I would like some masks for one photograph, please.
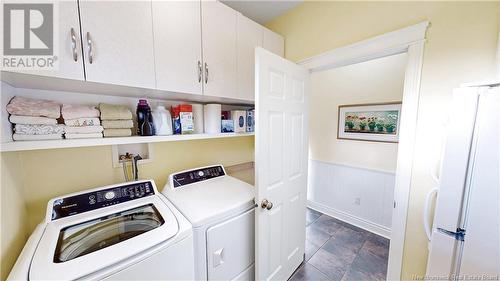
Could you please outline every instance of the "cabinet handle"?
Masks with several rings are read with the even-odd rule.
[[[86,34],[88,50],[89,63],[92,64],[93,62],[93,43],[89,32],[86,33]]]
[[[198,82],[201,83],[202,77],[202,65],[201,61],[198,61]]]
[[[71,46],[73,55],[73,59],[76,63],[78,60],[77,45],[76,38],[76,34],[74,28],[71,28],[70,32],[71,36]]]
[[[208,64],[206,63],[204,64],[205,68],[205,82],[207,85],[209,76]]]

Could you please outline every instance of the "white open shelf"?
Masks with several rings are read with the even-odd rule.
[[[113,145],[182,141],[209,139],[244,137],[254,136],[254,133],[191,134],[187,135],[155,136],[146,137],[140,136],[87,139],[73,139],[26,141],[12,141],[12,124],[8,121],[9,116],[5,108],[12,97],[19,96],[52,100],[62,103],[92,105],[96,105],[102,102],[126,106],[134,113],[138,97],[147,97],[151,106],[162,105],[168,107],[182,103],[191,102],[203,104],[212,102],[221,103],[223,110],[245,110],[254,107],[249,101],[209,97],[201,95],[195,95],[177,94],[126,87],[91,83],[61,79],[53,79],[23,74],[7,73],[2,71],[1,82],[1,117],[0,152],[83,147]]]
[[[124,144],[145,143],[167,142],[178,141],[212,139],[223,138],[246,137],[253,136],[255,133],[222,133],[220,134],[197,134],[181,135],[159,136],[141,136],[121,137],[117,137],[93,139],[70,139],[38,141],[14,141],[1,143],[0,148],[0,152],[20,151],[33,150],[50,149],[69,148],[82,147],[99,146]]]
[[[217,103],[233,105],[253,106],[255,101],[236,98],[219,97],[202,94],[191,94],[133,87],[109,84],[91,82],[28,74],[3,71],[0,71],[0,78],[2,82],[7,84],[11,87],[19,89],[24,89],[20,92],[30,92],[25,89],[35,90],[33,92],[41,92],[39,98],[52,99],[63,103],[65,99],[55,98],[57,92],[71,94],[75,93],[82,94],[89,98],[89,103],[93,100],[92,96],[99,96],[98,102],[102,102],[102,97],[107,97],[130,98],[136,102],[138,98],[142,98],[169,101],[179,101],[205,103]],[[78,97],[69,97],[66,100],[72,102],[85,101]]]

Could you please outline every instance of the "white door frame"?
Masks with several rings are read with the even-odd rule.
[[[426,30],[430,23],[426,21],[414,25],[349,45],[335,49],[299,62],[299,64],[307,68],[311,73],[353,64],[406,52],[408,59],[405,76],[402,108],[401,125],[398,149],[397,164],[395,179],[394,205],[391,230],[387,280],[401,280],[401,275],[407,216],[409,200],[417,123],[417,119],[420,91],[420,83]]]

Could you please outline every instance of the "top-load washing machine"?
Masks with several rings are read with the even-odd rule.
[[[190,280],[194,279],[193,234],[191,224],[163,195],[159,194],[153,181],[140,181],[109,186],[72,194],[50,200],[48,204],[45,221],[39,225],[29,239],[9,276],[8,280],[73,280],[77,279],[94,280],[106,279],[111,280]]]
[[[254,211],[254,186],[227,175],[222,165],[216,166],[204,167],[180,172],[170,175],[169,182],[162,192],[193,225],[194,237],[195,269],[195,280],[254,280],[254,226],[255,222]]]

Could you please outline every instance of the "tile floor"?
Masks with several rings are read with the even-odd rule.
[[[305,252],[305,261],[289,280],[294,281],[340,281],[351,280],[355,281],[370,280],[385,280],[386,276],[389,246],[389,240],[311,209],[307,209],[306,245]]]

